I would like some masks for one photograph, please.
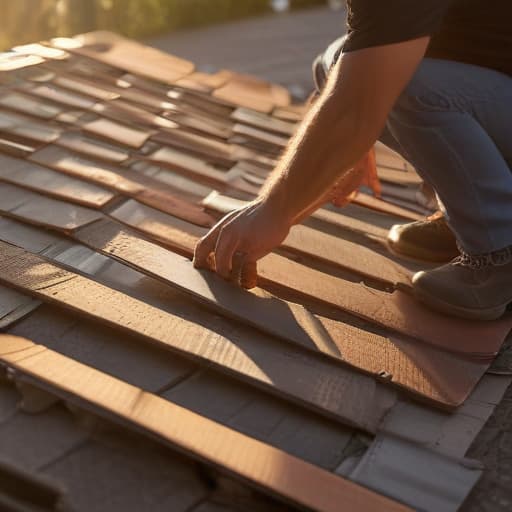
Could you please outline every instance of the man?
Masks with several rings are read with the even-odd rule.
[[[347,196],[365,180],[365,156],[378,138],[399,152],[413,164],[425,181],[434,188],[446,211],[446,219],[457,238],[461,254],[457,259],[434,270],[416,274],[412,282],[416,296],[429,306],[453,315],[478,319],[495,319],[503,314],[512,297],[512,2],[508,0],[350,0],[348,4],[348,34],[333,62],[325,87],[304,120],[277,168],[256,200],[225,217],[197,244],[195,266],[215,269],[224,278],[237,280],[245,287],[255,286],[256,262],[281,243],[291,228],[331,197],[332,191]]]

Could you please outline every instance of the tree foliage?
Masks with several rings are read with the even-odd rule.
[[[269,0],[16,0],[0,0],[3,16],[3,26],[0,30],[0,49],[6,49],[14,45],[37,41],[56,36],[67,36],[96,29],[111,30],[132,37],[142,37],[180,28],[214,23],[247,16],[269,12]],[[292,0],[292,7],[301,7],[323,3],[323,0]]]

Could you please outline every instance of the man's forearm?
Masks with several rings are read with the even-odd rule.
[[[376,137],[375,132],[364,122],[364,109],[353,95],[344,95],[346,89],[342,81],[339,67],[335,68],[325,89],[308,113],[274,173],[269,179],[262,192],[262,197],[292,223],[297,222],[307,214],[321,205],[325,196],[340,178],[344,177],[372,145]]]

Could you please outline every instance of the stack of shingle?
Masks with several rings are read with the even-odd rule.
[[[191,266],[194,244],[221,215],[255,196],[304,114],[304,106],[293,105],[285,88],[226,70],[210,75],[194,71],[194,64],[108,33],[96,33],[17,48],[0,58],[0,325],[8,334],[0,339],[0,357],[6,379],[0,388],[0,457],[11,480],[32,490],[20,496],[0,482],[0,500],[54,509],[61,493],[68,505],[79,510],[267,510],[284,504],[318,510],[456,510],[480,476],[480,465],[463,457],[510,382],[508,377],[485,375],[512,326],[510,316],[493,323],[468,322],[435,314],[415,302],[410,293],[410,274],[417,266],[389,254],[384,246],[388,227],[420,216],[414,199],[421,181],[407,163],[378,146],[379,173],[387,185],[385,197],[399,199],[394,203],[362,194],[346,210],[321,209],[302,225],[294,228],[279,250],[263,259],[259,266],[260,287],[248,293]]]

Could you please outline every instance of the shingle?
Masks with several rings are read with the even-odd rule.
[[[411,350],[406,342],[394,338],[388,339],[370,334],[364,331],[311,315],[306,311],[275,299],[262,300],[252,294],[242,293],[219,280],[210,279],[203,283],[204,277],[198,276],[187,261],[126,231],[112,223],[106,222],[80,232],[77,239],[120,260],[185,291],[193,296],[205,301],[225,315],[242,320],[263,330],[301,344],[314,350],[318,350],[370,372],[388,374],[395,383],[434,398],[460,403],[479,379],[487,365],[462,361],[424,347],[416,350],[416,359],[422,362],[417,368],[408,355]],[[177,246],[189,250],[193,246],[187,238],[177,236]],[[135,218],[130,223],[151,232],[151,227],[146,227]],[[377,366],[369,365],[370,358],[363,354],[373,352]],[[174,229],[179,228],[179,223],[174,222]]]
[[[159,453],[152,447],[148,447],[141,441],[128,438],[121,446],[112,447],[102,441],[92,441],[75,450],[67,456],[46,467],[44,473],[61,482],[67,487],[73,509],[79,512],[87,512],[109,510],[139,512],[145,510],[168,512],[169,511],[184,512],[206,495],[207,489],[197,476],[190,464],[174,458],[164,451]]]
[[[187,360],[163,350],[142,344],[137,337],[119,333],[112,328],[104,327],[99,328],[94,322],[76,319],[73,315],[54,307],[45,306],[9,330],[10,333],[31,339],[69,357],[149,391],[156,392],[162,388],[167,388],[195,370],[195,365]]]
[[[6,111],[2,111],[0,114],[0,130],[11,135],[18,136],[42,143],[48,143],[53,141],[59,136],[60,130],[54,126],[50,126],[46,123],[39,122],[31,118]]]
[[[120,68],[128,72],[171,84],[176,80],[192,72],[195,67],[192,63],[164,53],[160,51],[140,44],[109,32],[93,32],[76,38],[76,44],[72,51],[91,58],[96,59],[103,63]]]
[[[37,192],[68,201],[78,203],[88,207],[97,208],[102,207],[112,200],[115,194],[90,183],[72,178],[63,174],[42,167],[36,164],[22,160],[0,155],[0,179],[12,184],[31,189]]]
[[[239,106],[250,108],[260,112],[269,113],[276,107],[286,107],[290,102],[290,96],[287,90],[283,88],[255,78],[243,75],[233,75],[224,85],[213,92],[215,97],[232,103]]]
[[[22,89],[26,92],[32,95],[57,103],[64,105],[68,107],[87,110],[93,107],[96,102],[85,96],[70,92],[55,85],[51,84],[43,84],[38,86]]]
[[[210,371],[196,374],[163,394],[165,398],[216,421],[284,450],[307,461],[328,469],[333,469],[338,465],[353,434],[351,429],[318,418],[284,401],[269,396],[244,384],[236,384],[230,379]]]
[[[27,114],[46,119],[53,119],[59,114],[63,112],[63,109],[58,107],[54,104],[44,103],[29,96],[14,92],[2,92],[0,95],[0,105]]]
[[[23,251],[0,244],[2,252],[0,280],[10,284],[50,303],[56,303],[83,316],[144,337],[163,347],[178,351],[205,362],[212,362],[220,369],[224,369],[256,384],[266,386],[268,390],[279,393],[337,416],[373,432],[396,399],[394,393],[377,385],[370,377],[359,375],[337,365],[329,365],[320,358],[303,351],[300,347],[284,346],[264,337],[264,345],[257,340],[262,338],[255,333],[244,337],[235,332],[223,332],[215,322],[209,327],[200,326],[195,322],[164,311],[86,278],[60,268]],[[360,402],[373,404],[365,409],[360,407]],[[289,369],[290,373],[282,372],[283,365]],[[293,365],[299,366],[295,371],[290,370]],[[275,347],[270,353],[269,343]],[[306,377],[308,370],[312,374]]]
[[[33,226],[0,218],[0,240],[45,256],[24,267],[30,256],[0,243],[3,254],[1,279],[59,306],[43,306],[10,329],[122,380],[153,391],[171,388],[166,395],[188,408],[326,468],[334,469],[358,445],[341,424],[351,422],[374,432],[397,398],[384,384],[395,384],[450,408],[462,402],[485,370],[511,319],[486,326],[464,325],[429,313],[400,292],[388,293],[382,289],[397,282],[407,285],[411,264],[396,266],[397,258],[386,254],[383,244],[391,224],[417,218],[424,209],[415,199],[420,179],[402,158],[377,144],[378,171],[385,181],[383,201],[364,195],[342,212],[322,208],[285,243],[283,256],[272,256],[260,263],[261,282],[279,297],[267,310],[245,305],[240,290],[227,292],[205,273],[209,296],[194,280],[198,275],[188,261],[134,235],[122,238],[124,245],[105,246],[94,230],[72,231],[88,222],[76,218],[73,201],[97,207],[151,239],[190,258],[196,240],[215,222],[219,212],[239,206],[235,198],[249,199],[257,194],[307,107],[291,104],[287,90],[268,82],[227,71],[215,74],[193,73],[193,64],[111,34],[95,33],[72,39],[55,39],[52,44],[71,50],[62,52],[39,44],[18,49],[21,55],[3,54],[0,67],[15,70],[2,75],[0,126],[2,151],[19,158],[0,157],[3,178],[43,194],[39,195],[3,184],[0,208]],[[161,459],[144,455],[147,465],[132,465],[140,450],[128,442],[113,443],[103,440],[62,458],[55,473],[72,485],[81,508],[88,511],[111,497],[115,507],[173,507],[175,502],[158,501],[162,476],[156,469],[144,484],[148,494],[127,499],[138,491],[134,475]],[[397,404],[389,414],[383,428],[391,428],[443,453],[462,454],[495,406],[478,389],[453,416],[430,410],[430,404]],[[18,414],[10,420],[11,452],[26,438],[20,457],[33,460],[66,444],[63,423]],[[399,489],[386,456],[379,475],[363,461],[352,458],[374,488],[407,501],[422,497],[405,477]],[[8,288],[0,290],[0,327],[12,323],[38,303]],[[121,479],[99,490],[92,487],[95,460],[116,453],[113,466],[99,462],[100,475],[115,469]],[[200,487],[195,501],[177,502],[195,512],[224,501]],[[433,348],[406,334],[451,350],[448,341],[462,340],[474,362]],[[311,311],[290,304],[298,329],[294,329],[276,305],[291,300],[305,304]],[[3,397],[0,386],[0,425],[14,413],[12,392]],[[410,456],[411,476],[420,460],[430,460],[422,450],[404,451],[404,460]],[[214,186],[234,197],[206,198]],[[228,509],[237,504],[247,511],[251,496],[245,501],[225,501]],[[433,476],[430,500],[444,488]],[[378,442],[367,452],[380,462]],[[46,232],[40,225],[62,230],[62,237]],[[205,213],[199,202],[204,199],[216,214]],[[111,221],[96,226],[107,237]],[[195,482],[198,475],[188,472],[183,485]],[[81,484],[79,466],[84,460],[87,468]],[[167,165],[169,170],[150,165],[150,160]],[[65,201],[52,202],[45,196],[54,194]],[[375,376],[360,375],[346,363]],[[186,377],[205,365],[214,367]],[[472,487],[470,478],[459,489]],[[285,62],[281,56],[268,62]],[[79,238],[94,248],[78,244]],[[206,298],[209,310],[199,303]],[[367,286],[357,283],[363,275]],[[508,451],[508,437],[501,444]]]
[[[152,434],[192,456],[215,466],[220,465],[234,477],[262,488],[283,499],[291,500],[302,506],[325,512],[338,510],[340,499],[344,500],[354,512],[377,508],[383,511],[406,512],[408,508],[304,462],[270,446],[243,435],[130,385],[36,345],[30,345],[24,339],[7,338],[9,345],[3,349],[2,360],[37,379],[41,379],[58,395],[85,402],[95,412],[109,416],[124,425],[142,429],[146,434]],[[116,458],[113,454],[100,460],[109,466],[109,475]],[[113,482],[109,482],[109,497],[118,497]],[[95,467],[95,481],[101,467],[96,459]],[[124,462],[123,469],[130,470],[134,464]],[[122,499],[126,500],[128,492],[121,492]],[[87,452],[86,446],[74,453]],[[86,461],[80,465],[82,469],[88,466]],[[90,457],[91,463],[98,457]],[[145,496],[144,492],[139,492],[139,496]],[[47,471],[54,475],[56,471]],[[65,465],[56,463],[57,467]]]
[[[283,135],[290,136],[294,134],[297,127],[296,123],[291,123],[274,118],[249,109],[242,108],[238,108],[233,113],[231,117],[236,121],[257,127],[259,129],[277,133]]]
[[[418,510],[429,512],[455,512],[460,507],[472,488],[481,476],[482,470],[478,464],[447,458],[400,439],[380,434],[375,440],[363,459],[350,476],[352,480],[385,493]]]
[[[8,288],[2,286],[0,289],[0,329],[4,329],[14,322],[16,322],[33,311],[40,305],[39,301],[35,300],[29,296],[20,293]]]
[[[0,184],[0,211],[5,214],[16,218],[20,218],[32,224],[51,227],[58,230],[67,231],[71,231],[101,218],[101,214],[90,209],[84,207],[45,197],[23,189],[7,184]]]
[[[60,404],[40,414],[29,414],[19,411],[7,421],[0,424],[0,449],[2,456],[10,460],[17,465],[27,470],[38,471],[82,444],[90,435],[84,430],[79,428],[71,414]]]
[[[124,147],[111,144],[105,142],[80,133],[66,132],[61,135],[56,142],[58,145],[85,155],[115,163],[121,163],[125,161],[129,158],[129,151]]]

